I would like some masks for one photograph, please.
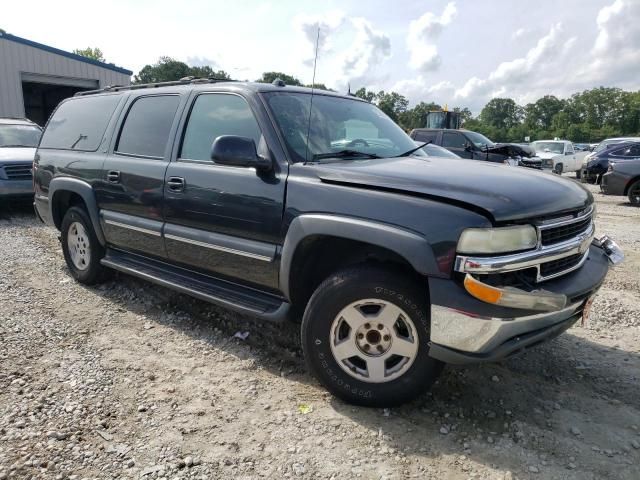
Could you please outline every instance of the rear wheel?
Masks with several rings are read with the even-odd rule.
[[[401,275],[375,267],[363,266],[347,269],[336,273],[323,282],[314,293],[305,311],[302,324],[302,343],[308,368],[330,392],[348,402],[360,405],[382,407],[397,405],[412,400],[426,390],[436,379],[442,368],[442,363],[429,356],[430,309],[426,297],[426,292]]]
[[[640,180],[636,180],[630,187],[628,193],[628,198],[630,203],[635,206],[640,206]]]
[[[93,284],[101,281],[104,277],[105,268],[99,263],[105,253],[96,236],[91,222],[87,213],[83,208],[75,206],[68,209],[61,224],[61,239],[64,258],[73,277],[82,284]]]

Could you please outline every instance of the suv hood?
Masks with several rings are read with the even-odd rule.
[[[535,156],[535,151],[531,147],[514,144],[506,143],[502,143],[500,144],[496,144],[492,147],[487,147],[488,153],[493,153],[505,155],[511,157],[519,156],[524,157],[531,157]]]
[[[0,162],[4,163],[13,162],[20,162],[24,161],[33,162],[36,150],[36,148],[26,147],[0,147]]]
[[[594,202],[591,193],[576,182],[530,169],[480,161],[437,158],[402,157],[398,158],[342,161],[331,163],[312,165],[323,182],[351,185],[355,187],[399,191],[436,199],[447,203],[460,204],[471,210],[479,210],[496,222],[505,222],[547,216],[584,208]]]

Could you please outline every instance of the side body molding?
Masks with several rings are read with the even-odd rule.
[[[51,218],[59,230],[62,219],[56,216],[54,210],[56,207],[56,194],[65,191],[76,193],[82,198],[85,203],[97,237],[102,246],[106,245],[105,237],[100,222],[99,212],[94,192],[90,184],[80,179],[68,177],[58,177],[51,180],[48,191],[50,212]]]
[[[396,253],[408,261],[418,273],[425,275],[439,275],[434,255],[431,247],[425,238],[414,232],[391,225],[349,217],[325,214],[304,214],[295,218],[290,225],[282,249],[279,276],[280,288],[286,298],[290,298],[290,273],[295,252],[301,241],[310,236],[323,235],[348,239],[364,242],[388,249]]]

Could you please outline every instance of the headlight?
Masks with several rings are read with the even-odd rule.
[[[538,241],[536,228],[530,225],[493,228],[480,229],[482,228],[473,228],[464,230],[459,240],[457,249],[459,253],[478,254],[504,253],[517,251],[531,249],[537,246]]]

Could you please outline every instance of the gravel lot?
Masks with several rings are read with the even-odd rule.
[[[626,262],[611,272],[596,301],[589,322],[522,356],[498,364],[460,368],[448,367],[429,395],[401,408],[389,410],[355,408],[329,396],[304,370],[296,325],[278,327],[239,317],[192,299],[123,275],[95,289],[76,284],[67,273],[55,231],[40,224],[28,207],[0,210],[0,478],[107,479],[269,478],[478,479],[640,479],[640,210],[624,203],[622,197],[603,197],[591,186],[598,203],[598,230],[612,235],[626,251]],[[245,340],[233,337],[236,332],[249,332]]]

